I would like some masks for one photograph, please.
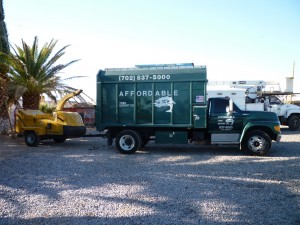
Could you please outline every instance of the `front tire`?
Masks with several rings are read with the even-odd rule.
[[[295,115],[292,115],[288,120],[288,124],[289,128],[291,131],[295,131],[299,129],[300,124],[300,120],[299,116]]]
[[[262,156],[267,154],[269,151],[271,147],[271,140],[270,138],[265,132],[257,130],[253,130],[255,131],[250,131],[250,132],[246,134],[242,143],[242,148],[250,153],[254,155]]]
[[[142,140],[140,134],[137,132],[133,130],[125,130],[121,132],[116,136],[116,145],[119,151],[124,154],[130,154],[136,152],[140,148],[142,144]]]
[[[25,142],[27,146],[31,147],[35,147],[39,144],[40,140],[40,136],[36,135],[37,134],[33,131],[29,131],[25,132]]]

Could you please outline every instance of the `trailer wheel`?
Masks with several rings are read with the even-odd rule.
[[[40,136],[36,135],[37,134],[33,131],[29,131],[25,132],[25,141],[26,145],[31,147],[35,147],[39,144],[40,140]]]
[[[267,154],[271,147],[271,140],[270,138],[265,132],[257,130],[255,130],[248,133],[247,133],[243,140],[242,144],[242,148],[252,154],[262,156]]]
[[[133,130],[125,130],[121,132],[116,136],[116,145],[119,151],[124,154],[130,154],[135,152],[140,148],[142,144],[142,140],[140,134]]]
[[[66,141],[66,137],[62,136],[60,137],[56,137],[52,139],[57,143],[62,143]]]
[[[295,115],[292,115],[288,120],[288,125],[290,130],[293,131],[297,130],[299,129],[300,121],[299,116]]]

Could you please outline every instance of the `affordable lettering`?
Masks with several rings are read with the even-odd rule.
[[[135,96],[135,95],[139,97],[143,96],[148,97],[150,97],[154,95],[156,97],[173,96],[178,96],[178,90],[174,90],[173,92],[169,90],[157,90],[153,92],[152,90],[143,90],[139,91],[120,91],[119,93],[119,97],[122,97]]]

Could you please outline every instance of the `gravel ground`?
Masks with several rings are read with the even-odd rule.
[[[79,224],[233,224],[300,224],[300,131],[294,132],[283,129],[282,143],[273,143],[272,149],[267,157],[250,156],[234,147],[222,147],[186,145],[155,145],[151,142],[144,150],[132,155],[122,155],[113,146],[107,147],[105,138],[84,138],[68,140],[64,143],[58,144],[50,141],[46,141],[36,148],[26,147],[21,137],[14,140],[7,137],[0,137],[1,144],[0,149],[0,224]]]

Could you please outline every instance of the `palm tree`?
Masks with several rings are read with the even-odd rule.
[[[7,105],[8,93],[7,89],[9,80],[7,76],[8,68],[7,64],[5,62],[6,61],[2,59],[4,58],[0,59],[0,134],[3,134],[8,132],[8,122]],[[3,4],[3,0],[0,0],[0,52],[7,54],[9,53],[9,47],[7,31],[5,22],[4,21],[5,18],[4,13]]]
[[[78,60],[73,60],[66,64],[57,64],[57,61],[65,54],[65,50],[69,45],[65,46],[57,52],[53,54],[54,49],[58,41],[52,39],[49,43],[45,43],[43,47],[39,50],[38,45],[38,39],[36,36],[31,47],[22,40],[22,48],[16,45],[12,49],[12,53],[8,57],[10,69],[8,75],[12,84],[24,88],[24,92],[22,94],[23,108],[30,109],[38,109],[40,100],[41,94],[47,94],[50,98],[55,99],[54,91],[59,94],[66,93],[77,90],[63,83],[66,80],[75,78],[75,76],[65,79],[61,79],[57,74],[65,68]]]

